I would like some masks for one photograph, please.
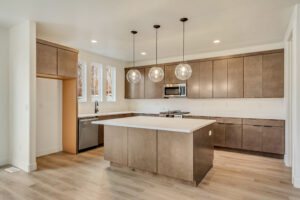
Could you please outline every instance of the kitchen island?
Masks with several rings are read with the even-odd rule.
[[[189,182],[197,186],[213,165],[213,144],[212,125],[216,120],[185,119],[177,118],[151,117],[138,116],[136,117],[131,117],[108,120],[94,121],[93,124],[100,124],[104,125],[104,159],[110,161],[112,166],[120,166],[149,172]]]

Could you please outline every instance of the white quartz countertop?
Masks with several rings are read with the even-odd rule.
[[[92,124],[97,124],[113,126],[127,127],[136,128],[140,128],[156,130],[172,131],[176,132],[191,133],[201,128],[214,123],[217,121],[213,120],[192,119],[178,118],[174,118],[156,117],[140,116],[137,116],[133,117],[120,118],[116,119],[106,120],[93,121]]]

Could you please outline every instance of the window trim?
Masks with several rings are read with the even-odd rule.
[[[78,65],[82,65],[83,67],[82,71],[83,70],[82,74],[83,78],[82,94],[82,97],[78,97],[77,95],[77,98],[78,102],[87,102],[87,62],[82,60],[79,60],[78,63]],[[78,66],[77,67],[78,69]],[[77,89],[78,91],[78,88]]]
[[[91,82],[90,92],[91,102],[97,102],[95,101],[102,102],[103,100],[103,82],[102,84],[103,80],[103,65],[99,63],[95,62],[93,62],[91,63],[91,67],[90,74],[91,72],[90,84]],[[99,71],[98,69],[98,94],[100,95],[92,95],[92,68],[93,66],[98,67]]]

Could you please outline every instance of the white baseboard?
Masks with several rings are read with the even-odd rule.
[[[293,184],[295,188],[300,188],[300,178],[298,178],[294,177],[293,180]]]
[[[36,153],[36,157],[40,157],[46,155],[59,152],[62,151],[62,147],[60,146],[58,147],[57,147],[45,149],[38,150]]]
[[[284,160],[285,166],[290,167],[292,166],[291,160],[289,156],[286,154],[284,156]]]
[[[20,169],[26,172],[28,172],[28,173],[37,169],[37,166],[36,162],[32,163],[29,164],[29,163],[18,160],[12,160],[10,163],[11,165]]]

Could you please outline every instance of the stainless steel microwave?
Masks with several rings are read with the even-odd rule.
[[[186,84],[165,84],[164,87],[164,96],[165,98],[176,97],[186,97]]]

